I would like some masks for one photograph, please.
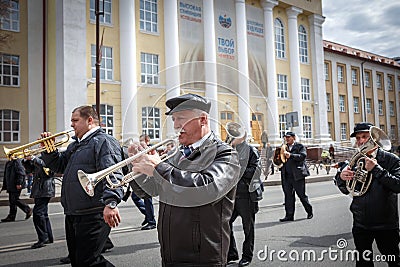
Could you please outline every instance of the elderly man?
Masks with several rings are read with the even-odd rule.
[[[282,222],[290,221],[294,221],[295,203],[295,193],[297,194],[307,214],[307,219],[311,219],[313,216],[313,210],[311,205],[305,192],[305,177],[310,175],[308,168],[305,161],[307,155],[306,148],[301,143],[295,142],[295,132],[286,132],[285,137],[286,143],[288,151],[284,152],[286,160],[281,169],[281,173],[282,185],[285,197],[285,217],[279,220]]]
[[[399,247],[399,239],[398,194],[400,191],[400,161],[399,157],[376,146],[369,151],[365,152],[367,156],[363,159],[365,162],[363,172],[367,171],[368,175],[372,175],[371,179],[371,183],[367,191],[362,195],[353,197],[350,209],[353,214],[353,227],[352,231],[356,248],[360,254],[356,266],[374,266],[372,250],[372,245],[375,239],[378,248],[381,253],[387,257],[389,266],[400,266]],[[356,138],[356,144],[358,149],[370,139],[370,128],[374,125],[364,122],[358,124],[354,127],[354,131],[350,136]],[[346,184],[346,181],[354,179],[355,172],[346,163],[338,172],[335,178],[340,191],[345,194],[349,194]],[[390,260],[389,255],[394,258]]]
[[[162,162],[157,153],[150,155],[145,155],[133,165],[133,171],[147,175],[144,179],[136,179],[139,185],[148,193],[160,195],[160,202],[158,224],[158,236],[161,248],[162,266],[205,266],[209,267],[226,266],[230,232],[229,221],[233,211],[236,186],[239,178],[240,168],[236,151],[231,147],[217,138],[210,129],[208,114],[212,104],[203,97],[193,94],[187,94],[167,100],[166,104],[170,109],[166,114],[172,116],[175,130],[179,133],[178,139],[182,149],[167,161]],[[134,154],[145,146],[142,142],[141,146],[135,144],[130,147],[129,151]],[[150,189],[145,183],[153,183],[154,187]],[[138,189],[131,185],[136,193]]]

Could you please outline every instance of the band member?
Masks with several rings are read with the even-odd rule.
[[[167,161],[162,161],[157,153],[143,155],[133,166],[133,171],[144,174],[142,179],[136,179],[141,188],[154,195],[159,194],[160,199],[157,229],[161,250],[162,266],[226,266],[230,232],[229,221],[232,215],[236,185],[239,178],[240,168],[236,151],[231,147],[217,138],[210,129],[209,122],[209,113],[212,104],[206,99],[200,96],[192,94],[187,94],[167,100],[166,104],[170,109],[166,114],[172,116],[174,127],[179,134],[179,142],[182,146],[180,151]],[[143,148],[135,144],[129,148],[129,152],[135,154]],[[141,195],[137,187],[131,183],[135,193]],[[147,187],[148,182],[151,186]]]
[[[259,164],[260,158],[257,149],[249,145],[246,141],[246,133],[243,137],[234,139],[231,144],[238,152],[241,169],[240,173],[241,177],[238,183],[237,188],[234,209],[230,222],[231,232],[230,243],[228,255],[228,262],[239,260],[239,254],[236,245],[233,229],[233,224],[237,217],[240,216],[242,221],[244,234],[244,238],[242,253],[242,257],[237,266],[247,266],[252,262],[254,247],[254,233],[255,215],[259,209],[257,196],[253,197],[254,194],[257,194],[257,191],[250,192],[250,185],[254,175],[260,176],[261,172]],[[262,194],[262,190],[258,192]]]
[[[104,258],[101,253],[111,229],[104,221],[112,221],[117,226],[121,220],[117,206],[123,196],[122,188],[112,190],[107,187],[105,179],[95,187],[95,193],[92,198],[83,190],[77,176],[77,171],[82,170],[87,173],[94,173],[114,165],[122,160],[121,149],[117,140],[110,135],[106,134],[99,124],[99,119],[95,110],[90,106],[80,106],[73,110],[71,118],[71,126],[75,131],[74,142],[70,144],[65,152],[42,153],[42,157],[48,167],[57,173],[63,173],[63,181],[61,191],[61,203],[64,209],[67,246],[72,266],[114,266]],[[114,182],[118,179],[122,179],[122,172],[115,172],[110,175]],[[51,133],[45,132],[41,137],[49,137]]]
[[[282,222],[294,220],[295,204],[295,193],[297,194],[307,214],[307,219],[311,219],[313,216],[313,210],[311,205],[305,192],[305,177],[310,175],[308,168],[305,161],[307,155],[306,148],[301,144],[295,141],[295,132],[286,132],[285,137],[286,143],[288,151],[285,151],[284,154],[286,161],[281,169],[281,173],[282,185],[285,197],[285,217],[279,220]]]
[[[389,266],[399,266],[400,262],[399,251],[399,239],[398,194],[400,191],[400,161],[399,157],[376,146],[375,148],[367,152],[367,157],[365,157],[365,171],[372,175],[371,183],[367,191],[362,195],[353,197],[350,209],[353,215],[353,227],[352,231],[356,248],[359,253],[359,259],[356,266],[374,266],[372,250],[372,245],[374,241],[382,255],[391,255],[395,256],[394,261],[388,261]],[[370,139],[370,129],[373,125],[370,123],[365,122],[356,124],[354,131],[349,137],[356,137],[356,146],[360,147]],[[340,191],[348,195],[349,193],[345,182],[353,179],[355,172],[346,163],[338,172],[335,178]]]

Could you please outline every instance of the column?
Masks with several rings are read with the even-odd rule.
[[[322,26],[325,18],[317,14],[309,15],[310,33],[310,48],[312,72],[312,88],[314,96],[314,131],[315,135],[314,137],[318,142],[323,143],[330,142],[331,138],[329,134],[327,114],[327,108],[326,91],[324,77],[324,53],[323,49]]]
[[[180,95],[180,85],[179,62],[179,48],[178,25],[178,9],[176,0],[169,1],[164,1],[164,23],[165,45],[165,64],[166,94],[166,100]],[[175,135],[174,132],[172,120],[167,120],[167,139]]]
[[[265,43],[266,64],[267,90],[267,97],[266,101],[269,108],[266,113],[267,117],[267,126],[268,136],[270,143],[275,144],[281,143],[281,139],[279,137],[279,124],[278,103],[276,75],[276,71],[274,41],[274,29],[273,8],[278,5],[278,1],[274,0],[264,0],[261,2],[264,12],[264,27],[265,37],[264,35]]]
[[[251,113],[250,109],[249,88],[248,61],[247,36],[247,24],[246,17],[245,0],[235,0],[235,4],[237,25],[237,32],[238,66],[239,80],[238,78],[239,85],[238,108],[238,114],[240,119],[239,123],[243,125],[247,131],[249,139],[251,137],[252,133],[250,125],[250,119]]]
[[[215,40],[214,5],[214,0],[203,0],[204,42],[204,58],[205,62],[204,66],[205,70],[205,78],[206,82],[205,89],[205,95],[212,103],[210,112],[210,116],[211,120],[209,122],[212,130],[216,135],[220,137],[220,128],[218,123],[219,119],[218,102],[217,72],[216,61],[216,47]]]
[[[293,111],[298,111],[299,126],[294,128],[294,130],[298,136],[300,140],[303,138],[303,119],[301,91],[300,61],[299,58],[298,33],[298,29],[297,18],[298,14],[302,13],[302,9],[295,7],[288,7],[286,11],[288,18],[289,47],[290,63],[291,86],[292,90],[292,95],[293,103],[292,101]]]
[[[121,127],[122,141],[132,138],[139,139],[138,119],[139,121],[137,114],[140,114],[137,109],[137,83],[136,68],[137,64],[136,51],[136,38],[135,1],[119,1],[120,23],[120,54],[122,55],[120,59],[121,91]]]

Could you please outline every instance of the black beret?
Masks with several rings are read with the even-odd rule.
[[[211,102],[204,98],[204,97],[194,94],[187,94],[172,98],[166,101],[166,106],[171,109],[169,111],[164,114],[169,115],[173,114],[172,113],[184,110],[189,110],[198,109],[206,112],[209,113],[211,106]]]
[[[367,122],[364,122],[356,124],[354,128],[354,131],[355,132],[351,133],[350,137],[355,137],[358,132],[369,132],[370,128],[374,125],[372,124]]]
[[[295,133],[290,131],[288,132],[286,132],[285,137],[290,136],[291,136],[295,137]]]

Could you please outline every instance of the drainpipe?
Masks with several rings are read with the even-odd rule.
[[[43,119],[42,117],[43,123],[43,132],[45,132],[47,127],[47,120],[46,122],[47,114],[46,91],[46,23],[47,25],[46,16],[46,0],[43,0],[43,30],[42,42],[43,48],[42,46],[43,51],[42,62],[42,80],[43,84],[42,93],[43,99],[42,97],[43,113]]]

